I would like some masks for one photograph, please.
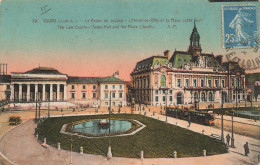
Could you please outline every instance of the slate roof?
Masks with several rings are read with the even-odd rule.
[[[11,75],[0,75],[0,83],[10,83],[11,81]]]
[[[51,67],[37,67],[39,68],[35,68],[24,73],[29,74],[61,74],[59,71]]]

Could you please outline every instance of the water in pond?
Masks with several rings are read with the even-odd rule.
[[[109,130],[107,126],[107,128],[101,128],[99,125],[99,124],[101,120],[94,120],[90,121],[87,121],[73,126],[72,130],[76,132],[78,132],[90,134],[94,135],[109,134]],[[132,127],[132,123],[128,121],[122,120],[110,120],[110,132],[111,134],[115,133],[119,133],[124,132],[128,130]]]

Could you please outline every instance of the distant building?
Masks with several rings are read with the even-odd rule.
[[[109,96],[107,99],[107,92],[112,91],[111,104],[113,106],[122,106],[126,105],[125,86],[125,82],[119,79],[118,76],[119,72],[116,72],[113,76],[105,77],[75,77],[60,73],[59,71],[53,68],[47,67],[39,67],[23,73],[13,72],[9,75],[0,75],[0,100],[9,100],[13,106],[17,106],[26,107],[31,106],[31,107],[35,106],[36,100],[40,101],[43,106],[48,106],[49,103],[52,106],[71,106],[75,105],[96,107],[101,106],[109,106],[108,102]]]
[[[236,62],[223,62],[222,55],[216,56],[210,54],[202,53],[200,42],[200,37],[195,24],[190,38],[190,45],[187,51],[175,51],[171,57],[169,55],[169,50],[164,51],[164,56],[152,56],[137,63],[134,69],[131,73],[134,91],[133,90],[133,95],[137,103],[142,103],[154,105],[164,105],[167,98],[167,104],[170,105],[193,104],[196,102],[221,103],[222,97],[224,102],[235,102],[236,98],[236,90],[237,92],[237,97],[238,101],[244,101],[245,97],[245,71]]]

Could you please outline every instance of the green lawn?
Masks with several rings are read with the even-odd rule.
[[[132,136],[118,137],[111,137],[112,156],[138,158],[141,150],[144,150],[144,158],[168,157],[172,157],[173,151],[177,151],[179,157],[203,156],[202,155],[203,148],[207,150],[207,155],[211,155],[225,153],[227,152],[225,145],[221,141],[178,127],[147,117],[139,115],[123,114],[113,115],[113,118],[135,119],[146,125],[144,129]],[[61,128],[64,124],[85,119],[100,119],[107,118],[109,115],[97,115],[93,116],[80,116],[70,117],[50,118],[43,121],[36,130],[39,135],[39,139],[42,140],[45,136],[47,139],[47,143],[56,147],[59,141],[62,149],[70,150],[72,138],[72,147],[73,151],[79,152],[80,146],[84,147],[84,153],[88,153],[106,155],[108,147],[108,138],[87,139],[76,136],[65,135],[60,133]]]

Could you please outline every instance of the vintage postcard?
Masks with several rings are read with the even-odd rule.
[[[253,165],[260,164],[260,82],[259,13],[260,3],[256,0],[195,0],[191,1],[177,0],[0,0],[0,165],[64,165],[68,164],[83,165],[161,165],[183,164],[198,165]]]

